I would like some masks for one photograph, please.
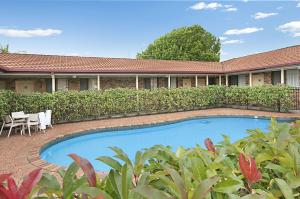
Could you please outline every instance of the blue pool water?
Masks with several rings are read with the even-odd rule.
[[[247,136],[247,130],[259,128],[267,133],[270,120],[260,118],[260,119],[240,117],[211,117],[209,118],[201,118],[188,120],[170,124],[132,129],[113,131],[95,133],[83,135],[60,142],[44,149],[41,153],[41,157],[43,160],[63,166],[68,166],[72,161],[67,155],[71,153],[75,153],[90,160],[96,169],[100,171],[106,171],[110,169],[100,162],[94,159],[103,155],[112,156],[115,154],[107,147],[116,146],[122,149],[133,159],[136,151],[159,144],[171,146],[174,150],[180,146],[187,147],[193,147],[197,144],[203,146],[204,139],[208,137],[212,139],[215,144],[223,140],[222,134],[230,136],[232,142]]]

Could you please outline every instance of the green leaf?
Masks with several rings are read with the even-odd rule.
[[[293,192],[291,188],[283,179],[275,178],[275,181],[280,189],[282,193],[286,199],[294,199]]]
[[[236,192],[238,190],[243,187],[243,186],[240,181],[235,180],[231,178],[226,178],[228,179],[223,180],[215,185],[213,189],[214,191],[222,193],[228,193],[228,194]]]
[[[204,199],[208,193],[211,189],[213,185],[217,183],[220,179],[220,178],[216,176],[208,179],[206,179],[201,182],[200,183],[196,189],[193,195],[192,199]]]
[[[156,189],[149,185],[145,185],[147,186],[142,186],[137,188],[132,191],[134,191],[138,193],[144,197],[148,199],[168,199],[170,198],[168,194],[160,190]]]
[[[114,159],[110,157],[105,156],[101,156],[96,159],[106,164],[112,168],[118,171],[121,171],[122,167],[122,166],[119,162]]]

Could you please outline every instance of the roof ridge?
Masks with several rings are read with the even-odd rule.
[[[95,58],[104,59],[108,59],[123,60],[121,59],[128,60],[133,60],[150,61],[157,61],[174,62],[172,61],[181,62],[186,62],[203,63],[221,63],[220,61],[216,62],[210,61],[204,61],[186,60],[173,60],[155,59],[143,59],[131,58],[113,57],[105,57],[89,56],[71,55],[66,55],[48,54],[43,54],[25,53],[20,53],[15,52],[11,53],[4,53],[7,55],[19,55],[44,56],[58,57],[60,58],[64,57],[75,58]],[[1,56],[1,52],[0,54]]]

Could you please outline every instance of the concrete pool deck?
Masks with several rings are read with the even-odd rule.
[[[218,108],[214,109],[200,110],[192,111],[171,113],[151,115],[139,116],[120,118],[98,120],[54,125],[52,129],[48,129],[45,134],[38,132],[33,132],[31,138],[26,131],[26,136],[21,136],[19,133],[15,134],[13,133],[10,138],[6,138],[8,132],[4,131],[0,138],[0,174],[5,173],[12,173],[14,177],[18,180],[22,179],[25,175],[34,169],[40,167],[49,172],[53,171],[53,172],[57,171],[60,167],[56,165],[48,163],[40,159],[39,154],[40,149],[46,144],[54,140],[59,139],[65,136],[86,131],[108,128],[112,128],[134,126],[149,124],[154,124],[179,120],[187,118],[206,116],[232,116],[263,116],[268,117],[291,118],[300,118],[300,113],[284,113],[270,112],[224,108]]]

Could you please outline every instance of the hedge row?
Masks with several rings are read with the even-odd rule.
[[[74,121],[107,117],[115,115],[124,115],[140,113],[169,112],[184,110],[189,110],[213,107],[220,107],[228,105],[238,105],[246,107],[251,106],[276,110],[280,107],[281,111],[288,111],[292,104],[292,91],[289,87],[283,86],[242,87],[209,86],[198,88],[184,88],[168,89],[162,88],[151,90],[119,89],[113,89],[101,91],[79,91],[57,92],[53,94],[47,93],[35,93],[31,95],[20,95],[8,90],[0,91],[0,115],[9,114],[14,111],[24,111],[27,113],[39,112],[48,109],[53,110],[53,118],[56,123],[61,122]]]

